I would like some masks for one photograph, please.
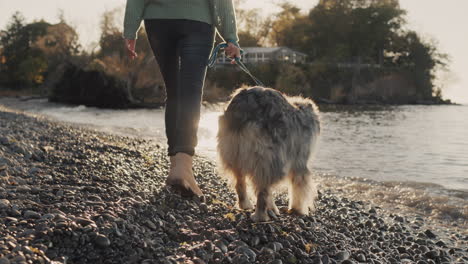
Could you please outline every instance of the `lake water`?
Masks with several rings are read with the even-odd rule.
[[[330,106],[321,106],[322,134],[313,163],[314,170],[323,184],[362,199],[367,199],[397,207],[417,208],[429,215],[450,219],[455,218],[465,223],[468,219],[468,106],[445,105],[439,106]],[[155,139],[165,143],[163,109],[113,110],[106,110],[81,106],[72,106],[50,103],[43,99],[24,101],[11,98],[0,98],[0,104],[38,114],[44,115],[60,121],[82,124],[99,130],[122,135]],[[223,106],[204,107],[200,124],[198,154],[216,159],[216,143],[217,119]]]

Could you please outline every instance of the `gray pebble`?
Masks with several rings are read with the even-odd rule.
[[[199,206],[200,211],[203,213],[207,213],[208,211],[208,207],[206,203],[201,203]]]
[[[274,259],[276,260],[273,260],[267,263],[270,264],[283,264],[282,260],[278,259]]]
[[[255,246],[259,245],[260,241],[260,238],[257,236],[253,236],[251,239],[251,243],[250,241],[251,246],[255,247]]]
[[[235,256],[232,259],[231,263],[236,264],[249,264],[250,262],[247,256],[243,254],[239,254]]]
[[[86,226],[91,224],[95,224],[95,222],[89,219],[78,217],[74,219],[75,222],[83,226]]]
[[[433,239],[437,237],[436,233],[435,235],[431,230],[426,230],[424,233],[428,238]]]
[[[9,208],[10,204],[10,201],[5,199],[0,199],[0,209],[4,209]]]
[[[281,243],[277,242],[273,242],[269,244],[268,243],[268,247],[269,247],[275,251],[276,252],[278,252],[283,249],[283,245]]]
[[[255,262],[256,258],[257,258],[257,254],[251,249],[245,246],[241,246],[241,247],[236,248],[235,252],[238,253],[240,253],[246,255],[251,262]]]
[[[356,256],[356,260],[360,262],[366,262],[366,258],[364,254],[359,254]]]
[[[341,261],[349,259],[350,255],[351,254],[347,251],[340,251],[342,252],[338,252],[335,257],[336,260]]]
[[[329,264],[330,263],[330,259],[328,255],[323,255],[321,259],[322,263],[325,264]]]
[[[99,247],[104,248],[109,247],[111,243],[109,239],[104,235],[100,234],[98,234],[95,239],[95,244]]]
[[[260,254],[259,252],[262,261],[269,260],[274,260],[275,258],[275,253],[272,249],[267,247],[264,247],[260,250]]]
[[[30,210],[26,210],[24,213],[24,217],[28,219],[40,219],[41,217],[42,216],[38,213],[34,211]]]
[[[234,241],[228,245],[228,249],[230,250],[234,250],[239,247],[248,247],[248,245],[244,242],[240,240],[235,240],[237,241]]]
[[[227,253],[228,251],[228,249],[224,242],[223,242],[220,240],[216,240],[214,243],[216,247],[218,247],[223,253]]]

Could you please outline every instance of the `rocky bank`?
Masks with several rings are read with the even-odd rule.
[[[468,263],[467,236],[455,233],[441,235],[439,230],[425,228],[425,219],[393,214],[367,202],[350,200],[324,188],[320,192],[316,212],[308,216],[298,217],[283,215],[271,222],[256,224],[249,220],[250,212],[236,211],[234,194],[217,174],[214,163],[197,156],[194,169],[197,178],[206,196],[204,200],[182,198],[165,189],[164,182],[168,167],[168,159],[158,142],[115,136],[56,122],[0,106],[0,264],[17,263],[256,263],[419,263]],[[278,206],[287,206],[286,196],[280,195],[277,200]]]

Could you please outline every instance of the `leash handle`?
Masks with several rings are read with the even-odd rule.
[[[208,67],[213,67],[216,62],[216,61],[219,51],[228,47],[228,44],[226,43],[219,43],[214,49],[208,61]],[[241,55],[245,54],[244,53],[244,52],[240,47],[236,45],[240,50]],[[240,59],[236,57],[235,60]]]
[[[237,57],[234,58],[234,59],[237,65],[246,73],[253,79],[257,86],[260,86],[265,87],[265,85],[257,78],[252,74],[241,60],[241,58]],[[228,47],[228,43],[221,43],[216,46],[211,55],[208,61],[208,67],[212,68],[216,62],[217,57],[220,50],[225,48]],[[241,56],[242,54],[243,56],[244,52],[241,48],[240,50]]]

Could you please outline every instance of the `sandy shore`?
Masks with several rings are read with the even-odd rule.
[[[302,217],[282,216],[269,223],[255,224],[249,220],[250,213],[235,210],[235,195],[219,177],[212,162],[197,156],[194,170],[206,197],[205,201],[184,199],[163,188],[168,166],[165,150],[156,142],[115,136],[52,121],[11,110],[0,105],[0,264],[15,263],[275,263],[468,263],[468,255],[466,247],[468,238],[464,235],[425,228],[425,219],[393,214],[366,202],[350,200],[326,189],[321,190],[316,213]],[[285,196],[281,194],[276,202],[280,206],[287,206]]]

